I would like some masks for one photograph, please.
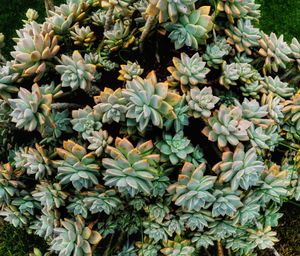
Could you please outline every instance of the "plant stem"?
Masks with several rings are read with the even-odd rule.
[[[232,256],[232,252],[231,252],[230,248],[226,251],[228,252],[228,256]]]
[[[274,247],[271,248],[271,249],[274,255],[276,256],[280,256],[280,255]]]
[[[224,253],[221,241],[219,239],[217,242],[217,248],[218,256],[224,256]]]
[[[81,106],[81,105],[74,103],[52,103],[51,105],[52,109],[56,110],[60,110],[71,109],[80,108]]]
[[[54,11],[54,5],[53,0],[44,0],[45,7],[47,16],[49,16],[49,11],[51,11],[49,10]]]
[[[208,248],[204,248],[205,252],[208,256],[212,256],[210,252],[206,249]]]
[[[105,21],[104,30],[105,32],[109,30],[112,24],[113,19],[112,19],[114,7],[115,6],[111,4],[107,12],[105,17]]]
[[[285,142],[280,142],[279,144],[288,148],[294,151],[298,151],[298,149],[289,145],[284,143]]]
[[[144,48],[144,43],[149,34],[153,27],[156,21],[156,16],[149,16],[146,21],[146,23],[144,27],[144,29],[141,36],[140,47],[140,51],[143,52]]]
[[[109,254],[111,250],[112,241],[113,241],[115,234],[112,234],[106,249],[103,255],[104,256],[108,256],[111,254]]]
[[[2,64],[6,63],[7,60],[6,59],[2,54],[0,50],[0,62],[4,63]]]
[[[295,71],[296,71],[294,66],[293,66],[283,74],[280,78],[280,80],[283,80],[289,77],[289,75],[293,73]]]
[[[120,234],[116,243],[115,246],[116,251],[119,251],[121,248],[123,239],[125,235],[124,231],[123,233],[122,231],[121,234]]]

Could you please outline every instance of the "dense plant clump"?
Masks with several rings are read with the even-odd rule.
[[[253,21],[259,20],[259,5],[253,0],[188,1],[184,0],[68,0],[65,4],[55,7],[42,24],[36,23],[37,13],[30,9],[22,29],[18,30],[11,61],[1,56],[0,79],[0,188],[1,216],[16,227],[25,227],[28,231],[44,238],[49,245],[48,255],[73,256],[92,255],[176,255],[187,256],[198,255],[217,246],[220,254],[226,248],[234,255],[256,255],[256,249],[272,248],[277,239],[273,228],[277,226],[282,203],[289,199],[300,200],[300,111],[299,64],[300,44],[295,38],[289,46],[282,36],[268,35],[256,28]],[[36,248],[33,255],[43,255]],[[0,48],[4,40],[0,36]]]

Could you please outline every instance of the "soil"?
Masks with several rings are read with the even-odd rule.
[[[275,246],[275,248],[281,256],[300,256],[300,204],[296,206],[296,203],[287,203],[282,207],[281,212],[285,214],[281,219],[279,225],[276,229],[277,235],[280,240]],[[269,250],[266,250],[259,252],[258,256],[270,256],[275,254]]]

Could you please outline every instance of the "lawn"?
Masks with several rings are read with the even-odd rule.
[[[260,20],[260,25],[261,29],[268,33],[273,32],[277,34],[284,34],[285,38],[289,41],[294,37],[300,38],[300,0],[256,0],[256,2],[261,4],[261,8],[262,16]]]

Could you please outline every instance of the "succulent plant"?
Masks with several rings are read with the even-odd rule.
[[[43,137],[49,139],[49,140],[61,137],[61,136],[64,132],[67,133],[71,133],[72,131],[70,124],[69,111],[65,110],[61,112],[54,110],[52,110],[49,116],[50,121],[45,124],[42,128],[41,130],[42,134]]]
[[[244,63],[251,64],[253,60],[253,58],[252,58],[244,52],[242,53],[237,53],[237,54],[233,59],[235,62],[240,63]]]
[[[147,14],[151,16],[158,16],[159,23],[162,23],[167,21],[170,19],[172,23],[178,22],[177,21],[180,14],[190,15],[191,13],[195,8],[195,4],[196,0],[180,0],[178,1],[172,0],[165,2],[161,0],[153,0],[155,1],[150,1],[148,7],[146,11]]]
[[[219,11],[225,12],[230,22],[233,23],[235,18],[239,19],[244,18],[242,19],[253,20],[257,20],[260,16],[260,11],[259,9],[260,5],[255,3],[255,0],[223,0],[219,2],[218,1],[218,6],[217,6]]]
[[[225,188],[221,189],[223,190],[216,189],[213,194],[215,198],[213,205],[212,213],[212,217],[224,216],[227,215],[232,217],[236,212],[238,208],[242,207],[243,205],[240,199],[239,194],[240,196],[240,191],[233,191],[229,188]]]
[[[259,197],[260,193],[262,197],[261,201],[263,204],[267,204],[268,202],[273,201],[278,203],[279,202],[281,197],[285,197],[289,194],[288,193],[287,187],[289,186],[290,182],[287,178],[287,171],[285,170],[281,171],[279,166],[275,164],[272,164],[269,168],[262,173],[262,179],[260,182],[260,189],[256,193]]]
[[[118,16],[116,17],[123,16],[128,16],[131,10],[129,10],[129,5],[134,1],[130,0],[102,0],[100,4],[102,8],[107,9],[112,6],[114,10],[113,11],[114,16]]]
[[[102,155],[102,154],[107,146],[112,143],[113,139],[112,137],[108,135],[108,132],[104,130],[104,131],[100,129],[99,131],[92,131],[90,135],[87,138],[90,144],[89,143],[88,149],[93,150],[94,150],[96,155],[98,156]]]
[[[120,49],[121,48],[127,48],[132,44],[134,43],[135,39],[134,35],[131,34],[129,28],[129,24],[123,23],[123,21],[121,20],[117,20],[112,29],[105,32],[104,33],[105,38],[104,41],[104,50],[106,50],[110,52],[114,52]]]
[[[10,223],[15,227],[21,227],[28,224],[28,220],[27,216],[20,213],[16,207],[12,205],[9,205],[3,208],[0,212],[0,216],[3,216],[5,221],[9,222]]]
[[[52,171],[50,166],[51,162],[47,156],[45,150],[39,144],[35,144],[35,148],[31,148],[31,147],[26,150],[26,153],[22,154],[22,156],[24,159],[24,164],[23,166],[26,170],[28,175],[35,175],[35,179],[44,179],[46,175],[51,175]]]
[[[178,177],[178,182],[173,184],[169,186],[168,191],[171,194],[173,194],[172,200],[175,201],[175,204],[182,207],[185,211],[199,211],[207,205],[215,201],[215,197],[212,195],[211,190],[217,177],[215,176],[204,175],[206,165],[203,163],[196,168],[193,164],[186,162],[183,167],[181,173]]]
[[[228,52],[232,49],[231,48],[229,44],[228,45],[225,39],[221,37],[216,37],[215,39],[214,37],[214,42],[208,45],[207,44],[206,50],[203,56],[203,58],[207,63],[208,66],[213,66],[211,67],[218,68],[224,61],[224,57],[230,53]]]
[[[251,223],[256,221],[260,215],[260,209],[261,207],[259,203],[260,197],[255,197],[250,193],[244,198],[243,203],[243,207],[238,210],[234,218],[234,223],[239,223],[243,226],[251,224]]]
[[[69,0],[64,4],[59,5],[61,6],[55,6],[54,9],[54,13],[53,11],[51,12],[50,10],[50,14],[57,14],[62,15],[67,18],[70,16],[73,16],[75,22],[76,21],[80,21],[85,18],[86,14],[85,15],[85,10],[86,10],[89,4],[87,1],[77,0]]]
[[[19,74],[18,73],[14,73],[13,69],[12,71],[11,63],[7,62],[5,65],[1,66],[0,67],[0,100],[1,98],[5,100],[6,100],[9,98],[11,98],[11,94],[14,93],[18,92],[18,91],[17,87],[12,84],[15,82],[16,82],[19,76]]]
[[[171,23],[167,23],[165,26],[167,30],[171,32],[169,36],[170,40],[175,43],[175,48],[176,50],[181,48],[185,45],[191,47],[196,50],[198,50],[199,44],[204,44],[208,37],[208,33],[212,28],[213,23],[212,22],[212,18],[213,17],[209,16],[210,10],[210,6],[203,6],[198,9],[194,10],[188,15],[181,15],[178,20],[175,24]]]
[[[72,184],[76,190],[80,190],[84,187],[85,188],[98,184],[98,179],[97,179],[99,167],[95,162],[96,161],[95,156],[93,152],[87,153],[86,149],[82,146],[78,144],[71,140],[63,142],[63,148],[57,148],[56,150],[57,154],[64,160],[56,160],[52,162],[57,168],[57,174],[56,178],[60,181],[61,184],[65,184],[72,183]]]
[[[119,74],[118,80],[125,81],[132,80],[142,75],[143,71],[144,71],[138,63],[136,62],[127,61],[127,63],[126,65],[124,64],[120,66],[121,68],[121,70],[119,70],[120,76]]]
[[[262,33],[262,37],[259,41],[260,47],[259,54],[263,57],[265,58],[265,62],[264,67],[265,72],[272,72],[270,71],[278,72],[278,68],[280,67],[284,69],[286,68],[286,63],[288,63],[292,61],[291,57],[290,59],[291,50],[290,48],[284,40],[283,35],[281,35],[278,39],[276,35],[277,34],[271,33],[270,36],[269,36],[264,33]]]
[[[167,131],[174,127],[176,132],[180,132],[178,131],[183,130],[184,126],[187,126],[189,123],[188,114],[189,110],[189,106],[186,103],[186,97],[184,94],[181,99],[180,103],[174,106],[174,111],[176,115],[176,119],[168,120],[165,121],[164,126],[165,126]]]
[[[262,80],[262,79],[259,73],[251,64],[247,63],[239,63],[240,67],[240,77],[239,79],[244,83],[250,83],[254,82],[258,80]]]
[[[274,125],[274,120],[267,118],[268,116],[268,105],[263,105],[261,106],[257,101],[253,99],[249,101],[246,97],[241,105],[237,102],[236,103],[236,104],[241,106],[242,110],[242,114],[244,119],[251,121],[253,124],[266,128],[272,125]]]
[[[66,34],[72,25],[74,20],[74,15],[72,14],[67,16],[67,17],[62,14],[54,13],[53,11],[52,14],[50,9],[51,16],[47,18],[46,19],[47,23],[51,24],[52,28],[53,26],[53,31],[54,31],[56,35],[61,35]]]
[[[170,211],[168,207],[162,203],[157,203],[153,205],[148,206],[146,211],[150,214],[149,215],[150,220],[152,220],[158,223],[162,223],[164,219],[166,216]]]
[[[226,239],[236,235],[237,234],[239,229],[235,226],[231,225],[231,222],[227,220],[216,220],[216,221],[212,223],[211,222],[209,226],[210,230],[207,233],[207,235],[209,235],[211,239],[217,240],[220,239]]]
[[[32,92],[31,92],[24,88],[20,88],[17,99],[9,99],[10,106],[13,110],[10,115],[12,118],[12,122],[15,122],[17,128],[23,128],[28,131],[32,131],[39,127],[45,125],[46,119],[49,114],[51,110],[52,95],[48,94],[44,95],[42,92],[40,87],[35,83],[32,87]]]
[[[30,215],[34,215],[35,209],[40,209],[41,207],[40,203],[37,201],[29,194],[24,190],[22,190],[19,195],[20,196],[19,198],[15,198],[11,203],[12,205],[17,206],[21,214],[25,215],[30,214]]]
[[[274,227],[278,226],[278,222],[279,220],[283,215],[284,214],[277,212],[280,210],[280,206],[276,205],[277,204],[272,204],[266,211],[263,217],[265,222],[265,225],[269,226]]]
[[[98,63],[100,67],[101,67],[106,71],[111,71],[117,69],[119,67],[118,63],[117,63],[113,61],[107,57],[104,56],[103,58],[102,55],[99,59],[99,63]]]
[[[18,189],[17,189],[19,185],[23,185],[16,179],[17,177],[16,172],[13,168],[9,163],[7,163],[3,165],[0,165],[0,201],[1,205],[4,203],[8,204],[11,200],[11,197],[18,193]]]
[[[236,86],[239,80],[247,84],[260,80],[260,76],[258,72],[251,65],[247,63],[236,63],[226,64],[226,62],[224,62],[222,66],[223,69],[223,73],[219,80],[220,84],[224,86],[228,89],[229,89],[231,85],[235,85]]]
[[[186,227],[192,231],[203,231],[205,227],[208,227],[209,223],[209,222],[213,222],[214,220],[211,216],[211,212],[207,210],[199,210],[201,211],[193,212],[189,212],[185,213],[180,216],[180,220]]]
[[[84,219],[79,215],[77,215],[75,221],[67,219],[61,222],[61,227],[56,228],[54,229],[55,237],[52,241],[50,249],[52,251],[58,252],[60,256],[83,255],[92,256],[92,246],[90,245],[95,245],[99,243],[102,238],[98,232],[93,230],[89,227],[85,225]]]
[[[197,87],[195,87],[190,90],[190,94],[188,94],[187,98],[187,102],[189,106],[190,110],[190,114],[195,118],[205,117],[207,118],[211,116],[211,111],[215,106],[219,100],[219,98],[215,96],[213,96],[211,87],[205,87],[201,90]]]
[[[49,211],[55,208],[59,208],[65,204],[65,199],[67,198],[68,194],[62,191],[61,186],[59,183],[55,183],[51,184],[45,181],[41,181],[41,183],[37,185],[35,190],[32,193],[33,197],[38,201]]]
[[[69,199],[70,204],[68,204],[67,209],[67,210],[75,216],[77,215],[81,215],[83,218],[87,218],[88,214],[88,209],[84,202],[83,203],[83,199],[81,195],[75,195],[74,197],[70,198]]]
[[[149,239],[149,237],[145,237],[145,238],[144,242],[138,242],[137,241],[136,246],[138,249],[138,256],[157,256],[159,251],[161,248],[160,244],[154,242],[153,240]]]
[[[126,246],[125,244],[117,255],[118,256],[136,256],[136,247],[135,249],[134,245],[132,245],[126,244]]]
[[[110,88],[105,87],[103,92],[101,92],[99,96],[95,96],[94,99],[96,104],[94,108],[97,114],[102,115],[102,122],[105,123],[119,122],[125,120],[125,115],[127,111],[127,101],[123,95],[121,89],[118,89],[114,91]]]
[[[249,230],[250,236],[249,235],[249,240],[254,242],[255,243],[255,247],[257,246],[258,248],[262,250],[268,248],[272,248],[275,242],[280,241],[274,236],[276,236],[276,232],[272,231],[270,226],[265,226],[267,227],[261,227],[257,230]]]
[[[166,160],[168,160],[174,165],[175,165],[185,160],[187,156],[193,152],[194,148],[190,142],[190,140],[185,137],[183,131],[179,131],[175,136],[170,135],[172,134],[165,133],[163,136],[163,140],[159,141],[156,145],[156,146],[160,151],[162,155],[162,160],[168,161]]]
[[[71,37],[73,40],[75,45],[82,45],[86,47],[89,47],[91,43],[93,43],[96,39],[94,33],[89,26],[85,27],[80,27],[77,25],[74,26],[74,31],[70,31]]]
[[[143,225],[145,229],[144,230],[144,234],[148,235],[150,239],[153,239],[156,243],[159,241],[165,241],[165,243],[168,239],[167,228],[162,224],[157,223],[153,222],[144,222]]]
[[[292,99],[285,102],[284,107],[282,110],[283,113],[285,113],[285,120],[287,120],[291,121],[294,126],[296,130],[300,130],[300,91],[298,91],[292,98]]]
[[[155,177],[157,172],[156,168],[160,158],[158,154],[152,154],[151,152],[154,148],[152,141],[145,142],[135,148],[133,146],[127,139],[116,138],[115,143],[115,148],[107,145],[106,151],[110,156],[112,158],[103,158],[102,162],[103,166],[106,170],[104,174],[105,185],[110,186],[116,186],[121,193],[128,193],[133,196],[140,192],[149,194],[152,187],[152,181]]]
[[[295,38],[293,38],[290,46],[292,53],[293,58],[296,60],[298,67],[299,71],[300,69],[300,45],[297,39]]]
[[[47,239],[50,237],[52,238],[54,234],[54,228],[58,226],[59,224],[57,220],[57,215],[56,217],[54,211],[48,210],[45,208],[42,209],[42,214],[35,220],[31,226],[31,227],[34,231],[35,234],[46,239]]]
[[[228,238],[228,242],[226,244],[226,248],[229,249],[230,249],[238,255],[251,255],[255,247],[256,247],[254,243],[251,243],[248,239],[249,234],[245,231],[243,230],[239,230],[237,234],[233,237]]]
[[[56,71],[61,74],[62,87],[69,87],[73,90],[80,88],[84,90],[88,90],[90,88],[91,84],[94,79],[94,75],[96,71],[95,65],[91,64],[86,64],[84,60],[79,51],[74,51],[71,57],[62,54],[61,61],[61,65],[56,65]]]
[[[175,119],[176,115],[173,107],[179,102],[181,97],[177,94],[168,91],[168,83],[158,83],[156,75],[154,70],[147,75],[146,80],[139,77],[131,81],[127,81],[126,88],[122,92],[123,95],[128,102],[127,106],[127,110],[126,117],[135,121],[138,125],[138,129],[143,132],[147,126],[151,121],[154,126],[163,127],[163,118],[170,119]]]
[[[23,77],[35,76],[34,81],[35,82],[39,81],[43,76],[47,68],[47,61],[55,57],[59,51],[60,47],[58,44],[58,39],[50,29],[45,29],[45,26],[40,25],[34,21],[25,26],[23,30],[17,31],[19,38],[17,38],[17,43],[14,47],[15,51],[11,52],[12,57],[15,58],[15,62],[13,66],[17,71],[21,73]]]
[[[265,132],[265,131],[261,126],[259,127],[255,127],[255,125],[251,125],[248,130],[248,136],[249,134],[250,141],[253,147],[256,147],[259,152],[261,152],[261,150],[265,150],[270,149],[269,144],[271,139],[271,135]]]
[[[229,29],[225,29],[225,32],[227,36],[228,36],[227,41],[229,44],[234,45],[238,52],[244,52],[244,50],[247,54],[251,55],[252,52],[250,48],[254,47],[259,45],[258,40],[261,38],[259,29],[253,27],[250,20],[238,20],[237,22],[237,26],[235,26],[231,25]]]
[[[243,96],[251,98],[251,97],[255,99],[259,99],[260,97],[259,93],[262,91],[263,87],[263,86],[259,81],[255,81],[251,83],[247,83],[241,87],[240,88],[241,92],[242,91]]]
[[[100,121],[101,117],[98,113],[98,112],[94,110],[89,106],[87,106],[83,109],[74,110],[73,109],[72,114],[73,119],[71,121],[74,130],[80,133],[83,139],[87,139],[91,134],[93,131],[97,131],[102,127],[102,123]]]
[[[207,163],[207,162],[204,156],[203,150],[198,144],[195,148],[194,146],[194,152],[193,150],[192,154],[188,155],[187,159],[185,160],[191,163],[197,167],[198,166],[202,163]]]
[[[103,187],[98,188],[98,190],[96,187],[95,191],[89,191],[84,194],[84,198],[83,201],[86,206],[91,212],[92,214],[104,212],[108,215],[112,213],[114,209],[115,208],[120,207],[121,202],[117,196],[116,191],[112,189],[104,191]]]
[[[174,241],[168,240],[168,241],[163,243],[164,248],[159,251],[161,251],[163,255],[178,256],[192,256],[195,250],[195,248],[191,246],[190,245],[190,241],[186,240],[180,241]]]
[[[40,88],[43,94],[52,94],[53,99],[56,99],[62,96],[63,95],[63,91],[62,91],[60,83],[59,85],[57,85],[52,81],[51,83],[47,84],[43,84]]]
[[[272,76],[267,76],[261,82],[262,86],[263,84],[263,88],[262,92],[265,93],[273,92],[275,96],[276,95],[283,98],[289,98],[292,96],[293,96],[295,90],[289,84],[285,82],[282,82],[278,76],[277,76],[274,78],[270,77]]]
[[[23,20],[24,23],[31,22],[37,20],[39,16],[38,12],[36,10],[29,8],[26,13],[25,15],[26,15],[27,20]]]
[[[265,167],[263,162],[259,160],[254,147],[251,148],[247,151],[245,151],[243,144],[239,143],[233,152],[227,151],[222,154],[222,161],[218,163],[213,167],[213,171],[220,174],[218,180],[218,181],[222,183],[230,181],[231,185],[231,190],[236,191],[240,187],[245,190],[247,190],[258,183],[261,174]]]
[[[275,122],[279,124],[283,122],[282,121],[284,117],[282,110],[283,110],[283,106],[284,105],[280,104],[282,100],[280,97],[276,96],[271,92],[268,95],[264,94],[261,99],[261,103],[262,105],[266,105],[268,106],[267,111],[268,109],[268,116],[272,118]]]
[[[181,85],[189,85],[194,86],[200,83],[206,83],[206,78],[205,80],[206,75],[210,70],[204,66],[206,63],[202,61],[202,57],[199,56],[199,53],[195,53],[191,58],[185,53],[181,53],[181,57],[180,59],[176,57],[173,58],[173,63],[175,67],[172,66],[167,68],[170,73],[175,80],[180,81]]]
[[[215,111],[212,117],[208,118],[208,125],[202,131],[203,134],[207,136],[209,140],[218,142],[218,146],[221,148],[225,147],[228,143],[234,146],[238,145],[240,141],[248,141],[249,139],[247,132],[247,129],[250,127],[251,123],[242,117],[242,108],[237,106],[233,106],[227,107],[225,105],[221,105],[219,110]]]
[[[213,237],[211,236],[199,233],[196,233],[195,236],[193,236],[191,241],[195,244],[196,248],[202,248],[200,247],[208,248],[209,246],[213,246],[214,244]]]

